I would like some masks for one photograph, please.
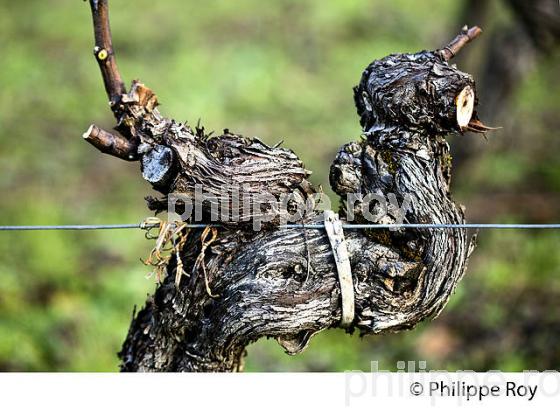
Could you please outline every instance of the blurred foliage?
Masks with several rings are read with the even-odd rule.
[[[208,129],[228,128],[249,136],[257,135],[270,144],[284,139],[286,146],[295,150],[314,173],[312,181],[328,188],[328,164],[339,146],[359,136],[360,130],[350,90],[370,60],[392,53],[438,47],[456,32],[460,3],[441,0],[425,2],[366,0],[279,0],[272,2],[249,0],[200,2],[173,0],[128,2],[113,0],[111,6],[114,43],[123,76],[130,80],[137,76],[158,93],[163,114],[194,123],[200,118]],[[138,165],[103,156],[79,137],[92,122],[109,129],[113,124],[92,52],[93,39],[88,5],[79,0],[28,0],[19,2],[0,0],[0,188],[0,224],[130,223],[148,216],[143,199],[151,189],[139,176]],[[560,320],[556,301],[560,295],[560,235],[556,232],[482,232],[467,274],[448,307],[436,321],[423,324],[413,331],[362,339],[331,330],[317,336],[304,354],[290,358],[272,341],[260,341],[248,349],[247,370],[323,370],[370,369],[370,361],[377,360],[381,369],[395,370],[398,360],[427,360],[428,368],[484,370],[494,368],[509,370],[559,368]],[[125,336],[134,304],[141,304],[154,286],[139,258],[146,256],[151,245],[139,231],[99,231],[91,232],[38,232],[0,233],[0,370],[115,371],[119,363],[115,354]],[[478,221],[530,221],[541,218],[558,219],[560,212],[547,198],[557,198],[560,188],[558,103],[560,90],[556,72],[560,56],[553,55],[541,61],[518,87],[504,129],[489,136],[485,151],[454,176],[455,192]],[[521,194],[546,198],[527,211],[517,199]],[[479,137],[469,135],[453,138],[453,144],[469,144]],[[495,192],[510,198],[507,212],[497,203]],[[500,19],[511,18],[497,2]]]

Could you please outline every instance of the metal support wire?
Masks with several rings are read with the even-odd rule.
[[[0,226],[0,231],[37,231],[60,230],[95,230],[118,229],[140,229],[140,224],[110,224],[108,225],[26,225],[4,226]]]
[[[416,229],[560,229],[560,224],[497,224],[493,223],[483,224],[472,223],[468,224],[349,224],[347,223],[342,225],[343,229]],[[112,224],[90,225],[22,225],[0,226],[0,231],[39,231],[62,230],[100,230],[123,229],[142,229],[158,227],[158,223],[150,224],[139,223],[135,224]],[[289,225],[280,225],[278,229],[325,229],[324,224],[291,224]],[[208,227],[220,227],[220,224],[187,224],[186,227],[192,229],[200,229]]]

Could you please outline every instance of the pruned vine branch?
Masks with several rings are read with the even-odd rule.
[[[482,32],[480,28],[476,26],[469,28],[466,26],[464,26],[461,33],[456,37],[446,46],[442,49],[440,51],[443,59],[447,61],[451,59],[456,56],[461,49],[468,43],[478,37]]]
[[[237,220],[224,220],[208,239],[208,231],[183,232],[172,258],[166,258],[166,275],[144,307],[134,317],[120,355],[124,371],[241,371],[245,346],[262,337],[275,337],[290,355],[302,351],[315,333],[341,324],[341,292],[332,249],[325,231],[283,230],[275,229],[283,215],[270,208],[243,207],[221,188],[239,186],[239,196],[252,202],[253,194],[265,194],[278,201],[289,193],[292,206],[305,203],[317,191],[308,180],[309,173],[293,151],[227,132],[212,138],[200,127],[193,128],[160,115],[156,95],[137,80],[126,93],[117,70],[111,44],[107,0],[91,1],[97,46],[108,51],[108,57],[98,60],[121,137],[92,126],[83,137],[103,152],[128,160],[139,158],[143,177],[163,196],[149,201],[150,209],[164,210],[169,197],[179,193],[193,198],[199,188],[217,198]],[[475,86],[472,77],[446,62],[481,31],[477,28],[465,30],[443,50],[393,55],[374,61],[365,69],[354,96],[364,138],[341,147],[330,168],[330,183],[343,202],[341,218],[346,220],[350,211],[359,223],[372,211],[363,199],[351,204],[348,194],[392,195],[398,203],[407,203],[402,215],[390,206],[381,223],[394,223],[401,215],[407,223],[465,223],[462,207],[452,200],[450,190],[451,171],[449,149],[444,135],[477,126]],[[409,329],[426,318],[435,317],[441,311],[463,275],[474,244],[465,230],[402,230],[346,231],[346,242],[351,266],[355,305],[354,319],[347,330],[370,334]],[[318,209],[309,209],[295,223],[323,221]],[[255,220],[263,212],[273,213],[261,231],[251,229]],[[202,223],[211,221],[211,205],[202,203]]]
[[[111,104],[117,104],[122,94],[126,94],[126,89],[117,66],[112,43],[111,28],[110,30],[108,0],[90,0],[90,4],[92,12],[94,33],[95,42],[94,53],[95,57],[98,62],[103,78],[105,88]]]
[[[89,129],[82,135],[84,139],[95,147],[100,151],[128,161],[135,161],[139,159],[138,150],[138,146],[128,140],[120,135],[111,133],[100,128],[95,125],[91,125]]]

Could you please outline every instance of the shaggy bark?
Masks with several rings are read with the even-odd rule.
[[[512,111],[511,102],[515,100],[514,95],[527,76],[536,65],[544,61],[556,52],[560,44],[560,15],[558,2],[554,0],[505,0],[501,2],[512,12],[512,21],[508,23],[501,22],[495,23],[496,17],[492,12],[492,2],[485,0],[464,0],[463,10],[458,19],[462,22],[477,22],[486,26],[495,26],[489,34],[486,44],[482,44],[478,57],[463,55],[458,62],[477,75],[479,87],[484,91],[481,97],[481,103],[485,108],[485,119],[491,124],[499,124],[510,120]],[[487,144],[480,143],[458,144],[453,147],[454,167],[459,174],[469,168],[470,160],[478,157],[481,151],[488,148]],[[519,133],[511,133],[503,144],[512,144],[512,139],[524,137]],[[499,140],[492,145],[494,150],[504,150],[508,145],[500,146]]]
[[[238,221],[221,223],[214,239],[208,239],[209,230],[194,230],[181,237],[185,242],[167,263],[167,274],[141,310],[134,317],[120,355],[123,371],[241,371],[245,346],[262,337],[275,337],[290,355],[302,351],[315,333],[341,324],[341,297],[335,262],[328,237],[323,230],[275,229],[282,215],[272,208],[241,208],[222,189],[241,184],[241,197],[264,193],[280,200],[286,193],[294,203],[303,202],[315,192],[301,161],[292,151],[226,132],[222,136],[210,137],[201,128],[175,122],[160,115],[155,94],[136,80],[127,94],[122,86],[110,44],[106,0],[90,0],[95,28],[98,61],[100,47],[111,50],[112,63],[100,63],[105,84],[121,137],[104,132],[86,133],[89,141],[103,152],[129,160],[141,160],[142,175],[165,197],[149,200],[149,208],[159,210],[166,208],[165,196],[178,193],[193,197],[197,186],[223,200],[241,215]],[[444,134],[463,131],[457,123],[457,94],[469,87],[474,91],[474,80],[446,62],[479,33],[479,29],[466,30],[442,50],[389,56],[368,66],[354,95],[364,130],[364,140],[344,145],[331,166],[331,186],[344,199],[347,193],[394,195],[400,203],[409,197],[405,223],[464,223],[463,211],[450,197],[450,157]],[[355,290],[355,318],[348,331],[358,330],[363,334],[410,329],[422,320],[439,314],[465,271],[472,245],[465,230],[383,230],[345,231]],[[263,231],[255,232],[250,226],[261,212],[272,214]],[[296,222],[323,222],[321,213],[312,209]],[[365,218],[365,204],[359,201],[355,207],[357,222]],[[486,130],[473,113],[469,126],[476,131]],[[396,210],[390,208],[382,223],[396,222]],[[209,221],[211,213],[206,203],[202,221]]]

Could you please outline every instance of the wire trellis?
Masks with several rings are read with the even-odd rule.
[[[560,223],[542,224],[508,224],[486,223],[450,224],[349,224],[347,223],[342,225],[343,229],[355,230],[358,229],[560,229]],[[157,227],[160,224],[154,223],[150,224],[140,223],[134,224],[114,224],[80,225],[8,225],[0,226],[0,231],[40,231],[63,230],[105,230],[128,229],[144,229]],[[288,224],[286,225],[279,225],[277,229],[325,229],[324,224]],[[223,225],[215,224],[186,224],[186,228],[193,229],[202,229],[208,227],[220,227]]]

